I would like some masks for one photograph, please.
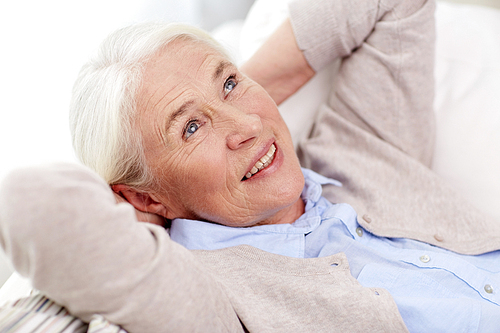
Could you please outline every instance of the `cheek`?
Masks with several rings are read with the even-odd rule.
[[[266,114],[272,111],[274,114],[274,110],[278,108],[269,95],[263,89],[259,87],[255,87],[255,88],[248,91],[251,92],[245,95],[249,97],[246,102],[249,103],[256,113]]]
[[[176,198],[186,204],[196,202],[193,198],[210,197],[225,189],[226,169],[226,161],[223,155],[208,142],[202,146],[189,153],[181,152],[169,157],[164,164],[168,176],[162,178],[162,187],[171,188],[175,193]]]
[[[260,119],[266,120],[272,124],[275,128],[281,132],[288,133],[288,128],[280,114],[278,108],[274,102],[268,94],[262,89],[259,87],[254,89],[251,100],[250,97],[246,102],[248,106],[252,110],[262,118]]]

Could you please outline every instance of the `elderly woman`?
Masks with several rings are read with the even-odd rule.
[[[303,212],[303,202],[299,199],[304,181],[288,130],[274,102],[264,89],[238,71],[225,54],[209,37],[196,30],[147,25],[123,31],[111,38],[108,45],[126,41],[124,49],[89,64],[84,69],[75,87],[76,94],[72,112],[72,124],[75,148],[82,161],[96,171],[119,193],[140,210],[157,214],[169,219],[180,218],[203,220],[234,226],[294,222]]]
[[[414,331],[494,331],[500,326],[499,225],[467,205],[429,170],[433,147],[432,90],[433,1],[350,1],[301,1],[291,4],[290,17],[243,69],[254,81],[238,70],[211,38],[194,28],[151,25],[130,27],[113,34],[105,43],[97,58],[84,67],[76,84],[71,119],[75,150],[83,162],[100,175],[71,165],[20,171],[9,178],[2,191],[2,244],[20,272],[31,277],[36,287],[86,321],[96,313],[132,332],[193,331]],[[312,136],[300,148],[303,164],[343,183],[300,168],[289,133],[275,105],[288,97],[325,64],[340,56],[343,60],[328,104],[321,108]],[[135,206],[140,220],[154,223],[138,223],[130,206],[116,203],[108,184],[119,198]],[[170,236],[159,226],[171,220]]]

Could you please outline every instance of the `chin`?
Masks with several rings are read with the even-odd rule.
[[[299,200],[304,187],[305,180],[302,172],[299,165],[297,169],[287,175],[285,180],[282,181],[278,184],[277,189],[274,193],[274,199],[279,205],[282,209],[291,206]]]

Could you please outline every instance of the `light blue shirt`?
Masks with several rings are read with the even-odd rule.
[[[363,286],[385,288],[391,293],[410,332],[500,332],[500,251],[474,256],[462,255],[411,239],[378,237],[364,230],[357,222],[357,214],[349,204],[332,204],[322,196],[322,185],[329,184],[341,186],[339,182],[322,176],[310,170],[303,169],[306,182],[302,195],[305,204],[305,213],[292,224],[265,225],[246,228],[234,228],[200,221],[177,219],[172,222],[170,233],[172,239],[189,249],[214,250],[244,244],[250,245],[265,251],[286,256],[301,258],[323,257],[341,252],[345,253],[349,262],[351,273]]]

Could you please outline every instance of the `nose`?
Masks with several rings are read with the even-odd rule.
[[[246,113],[241,111],[233,110],[232,115],[232,120],[227,137],[227,146],[233,150],[252,145],[256,138],[262,133],[263,129],[261,118],[256,114],[250,113]]]

